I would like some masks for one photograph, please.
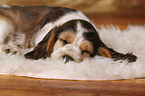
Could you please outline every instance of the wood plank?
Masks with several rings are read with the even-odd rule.
[[[134,80],[136,79],[131,80],[127,80],[111,81],[76,81],[58,80],[52,80],[31,78],[12,76],[0,76],[0,96],[103,96],[107,95],[113,96],[111,95],[120,96],[124,95],[129,96],[133,96],[138,95],[142,96],[145,95],[145,81],[144,79],[140,79]]]

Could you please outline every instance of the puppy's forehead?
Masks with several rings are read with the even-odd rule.
[[[77,24],[77,33],[79,36],[81,36],[79,35],[84,36],[84,34],[95,33],[93,34],[97,33],[96,29],[94,27],[91,23],[92,22],[90,22],[83,20],[79,20]]]
[[[82,20],[73,20],[63,25],[66,26],[67,25],[66,29],[61,32],[58,37],[60,39],[68,40],[71,41],[69,40],[73,41],[74,39],[81,42],[82,40],[86,39],[86,34],[89,33],[93,33],[91,32],[95,33],[96,32],[94,28],[90,23],[91,22],[89,22]],[[69,28],[68,26],[69,24]]]
[[[97,35],[97,31],[96,30],[93,26],[93,25],[90,24],[92,23],[82,20],[78,22],[77,25],[77,31],[76,29],[77,33],[76,31],[77,37],[77,38],[81,39],[82,37],[84,40],[89,40],[89,41],[94,38],[98,38],[99,37],[95,35]],[[90,39],[90,38],[91,38],[92,39]],[[89,38],[89,39],[88,39],[88,38]]]
[[[70,22],[68,22],[69,27],[67,27],[67,29],[65,29],[63,32],[61,32],[61,34],[58,36],[59,38],[64,38],[66,35],[68,38],[69,36],[74,36],[74,35],[78,37],[82,37],[83,36],[83,32],[85,32],[86,29],[82,26],[81,22],[77,20],[75,21],[75,24],[74,21],[70,21]],[[71,24],[70,22],[72,22]],[[74,27],[74,26],[76,26]],[[69,23],[70,23],[70,24]],[[67,25],[67,24],[66,25]],[[72,27],[72,28],[71,28]],[[73,29],[73,30],[72,30]]]
[[[97,37],[95,36],[91,36],[95,34],[93,33],[97,34],[97,33],[93,25],[89,22],[84,20],[76,19],[77,20],[72,20],[67,22],[61,26],[57,28],[60,30],[58,31],[57,31],[59,35],[58,34],[58,39],[66,40],[67,42],[71,43],[75,42],[80,45],[82,41],[83,42],[84,40],[88,40],[91,41],[91,39]]]
[[[81,22],[78,22],[77,25],[77,31],[76,29],[77,33],[76,31],[78,37],[82,37],[84,32],[86,32],[86,29],[82,26]]]

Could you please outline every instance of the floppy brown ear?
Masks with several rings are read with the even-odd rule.
[[[56,34],[52,33],[50,37],[49,36],[49,40],[47,44],[46,52],[47,56],[50,56],[53,49],[54,44],[55,42],[55,38]]]
[[[54,39],[56,39],[55,36],[56,36],[55,33],[50,32],[50,33],[47,34],[44,38],[33,50],[33,51],[30,52],[24,55],[26,59],[32,59],[36,60],[42,58],[46,58],[44,57],[50,56],[53,49],[54,44],[56,40]]]
[[[112,58],[112,56],[109,50],[105,47],[100,47],[97,49],[99,54],[105,57]]]
[[[110,48],[103,47],[99,47],[101,48],[98,48],[98,53],[103,56],[106,57],[108,57],[114,59],[115,61],[118,60],[129,60],[127,61],[132,62],[136,61],[137,57],[134,55],[130,53],[125,54],[119,53]]]

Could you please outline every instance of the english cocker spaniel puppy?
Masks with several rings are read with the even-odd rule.
[[[125,54],[119,53],[110,48],[107,47],[101,40],[97,32],[97,28],[96,27],[82,12],[72,9],[60,7],[37,6],[10,6],[4,5],[6,6],[0,6],[0,45],[4,46],[6,46],[1,49],[7,53],[11,53],[15,54],[18,53],[19,49],[22,48],[29,48],[34,47],[34,49],[30,52],[24,55],[26,59],[37,59],[49,57],[53,59],[60,59],[62,58],[66,60],[66,62],[70,60],[77,62],[80,62],[84,60],[82,59],[94,57],[96,55],[98,55],[114,59],[115,60],[121,60],[119,59],[127,60],[130,62],[136,61],[137,57],[131,54]]]

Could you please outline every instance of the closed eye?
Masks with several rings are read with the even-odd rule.
[[[82,54],[85,53],[91,53],[89,51],[83,50],[82,49]]]
[[[63,45],[70,43],[66,41],[67,40],[59,39],[65,44]]]

